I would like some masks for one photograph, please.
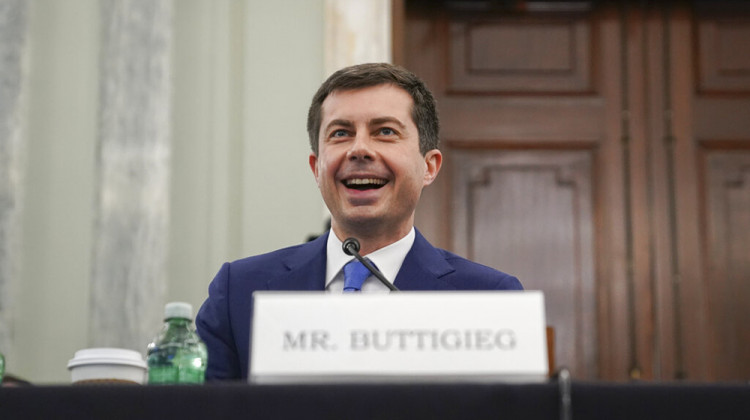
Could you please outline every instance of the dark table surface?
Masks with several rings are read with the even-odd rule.
[[[243,383],[210,384],[199,386],[77,385],[0,388],[0,419],[152,419],[214,419],[237,418],[262,419],[561,419],[560,386],[555,381],[541,384],[488,384],[466,383],[436,384],[370,384],[250,385]],[[586,383],[573,381],[571,388],[571,419],[750,419],[750,384],[633,383]]]

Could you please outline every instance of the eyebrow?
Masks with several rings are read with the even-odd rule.
[[[405,130],[406,127],[401,121],[394,117],[379,117],[368,121],[368,126],[376,126],[385,124],[389,123],[397,125],[401,130]],[[339,127],[350,128],[354,127],[354,123],[352,121],[343,119],[334,119],[328,123],[325,127],[324,132],[328,132],[331,128],[337,126]]]
[[[325,127],[324,132],[328,132],[329,131],[331,127],[338,126],[349,128],[353,127],[354,125],[351,121],[342,119],[337,119],[330,121]]]
[[[372,119],[369,123],[370,126],[375,126],[390,123],[396,124],[399,128],[403,130],[407,128],[406,127],[401,121],[394,117],[380,117],[378,118]]]

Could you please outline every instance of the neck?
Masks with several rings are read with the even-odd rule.
[[[391,229],[387,231],[370,231],[360,228],[355,230],[351,229],[345,229],[336,223],[332,223],[332,230],[339,240],[343,241],[348,238],[353,237],[357,239],[360,243],[360,254],[364,256],[392,244],[405,237],[413,227],[413,224],[409,224],[398,229]]]

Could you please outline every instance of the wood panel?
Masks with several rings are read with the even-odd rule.
[[[687,39],[693,40],[691,51],[698,70],[691,81],[684,80],[679,99],[675,98],[675,110],[685,116],[685,121],[675,124],[684,134],[677,137],[677,145],[684,144],[676,151],[678,162],[683,168],[677,176],[695,178],[694,184],[678,180],[677,193],[689,201],[682,201],[679,215],[694,212],[698,233],[691,233],[695,228],[685,223],[678,223],[681,240],[692,241],[684,232],[694,236],[701,246],[694,255],[698,261],[693,267],[685,266],[682,272],[691,273],[684,288],[684,319],[687,376],[716,380],[750,380],[750,333],[746,325],[750,315],[747,309],[750,283],[750,203],[748,170],[750,163],[750,53],[750,3],[736,2],[730,8],[695,9],[690,33],[674,40],[675,44]],[[680,74],[679,66],[674,72]]]
[[[750,9],[730,14],[716,10],[696,15],[693,32],[697,41],[694,49],[698,70],[695,80],[695,135],[698,140],[714,142],[729,140],[747,141],[747,136],[750,130]]]
[[[456,10],[417,0],[405,1],[401,63],[421,76],[436,94],[441,114],[444,163],[442,175],[425,191],[417,213],[417,225],[435,244],[519,276],[526,287],[545,290],[549,322],[557,328],[557,365],[572,366],[578,379],[750,380],[746,306],[750,273],[747,163],[750,144],[750,54],[750,2],[602,2],[574,13],[506,10],[510,3],[483,3],[484,10]]]
[[[542,290],[545,294],[548,325],[554,327],[558,344],[555,359],[562,361],[578,377],[597,377],[596,293],[594,285],[591,168],[592,154],[587,151],[569,152],[547,151],[495,151],[458,151],[452,155],[455,165],[452,182],[455,213],[452,222],[455,251],[485,265],[502,268],[522,278],[526,290]]]
[[[537,98],[521,97],[514,97],[499,101],[493,97],[470,98],[462,96],[449,96],[440,98],[441,121],[443,126],[442,137],[448,142],[462,142],[477,141],[486,143],[499,141],[508,142],[533,143],[576,144],[580,147],[587,147],[601,139],[602,133],[603,101],[598,97],[541,97]]]
[[[714,361],[713,374],[719,380],[743,380],[750,377],[750,329],[747,324],[750,319],[750,237],[750,150],[742,151],[708,151],[704,154],[707,185],[705,208],[707,227],[708,260],[707,275],[703,280],[703,290],[708,298],[709,305],[711,355]]]
[[[450,25],[450,41],[448,45],[451,66],[448,90],[455,92],[463,91],[482,94],[503,92],[530,93],[553,92],[586,93],[592,88],[590,47],[591,33],[589,22],[582,17],[538,16],[528,16],[490,20],[472,18],[451,20]]]
[[[622,287],[608,288],[609,284],[624,284],[622,258],[607,258],[606,263],[596,268],[593,257],[599,240],[594,233],[594,225],[606,226],[604,236],[614,250],[622,248],[621,218],[610,218],[608,209],[621,207],[622,189],[617,177],[620,140],[616,130],[605,130],[605,121],[618,118],[620,112],[618,99],[605,97],[600,91],[612,94],[618,85],[618,54],[603,54],[602,45],[617,42],[617,27],[603,25],[599,15],[590,12],[561,14],[449,13],[419,4],[406,10],[404,63],[426,81],[437,97],[440,110],[445,164],[437,182],[425,191],[417,213],[417,225],[434,243],[519,277],[527,289],[545,290],[549,323],[556,331],[556,361],[572,369],[577,378],[599,378],[604,370],[624,377],[627,371],[627,307]],[[599,343],[609,344],[621,360],[615,363],[608,353],[603,359]],[[596,69],[609,69],[614,58],[614,70],[606,81]],[[611,318],[600,320],[600,310],[614,308]],[[597,273],[603,273],[612,279],[602,284],[597,283]],[[604,179],[607,186],[596,192],[595,184]],[[600,161],[604,156],[615,156],[613,164]]]
[[[750,38],[750,19],[747,15],[739,14],[730,15],[719,12],[707,16],[698,14],[696,24],[698,42],[697,47],[697,60],[699,69],[697,82],[699,91],[703,93],[750,93]]]

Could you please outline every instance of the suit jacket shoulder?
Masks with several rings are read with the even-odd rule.
[[[414,245],[408,254],[394,283],[398,287],[403,290],[522,290],[523,288],[519,280],[515,277],[495,269],[474,262],[442,249],[433,247],[417,230]]]
[[[323,290],[326,260],[325,250],[328,234],[324,235],[310,242],[277,250],[269,253],[248,257],[231,262],[228,268],[232,271],[231,278],[236,285],[244,290]]]
[[[196,327],[199,334],[206,344],[209,352],[209,358],[206,374],[206,380],[225,380],[247,378],[251,314],[253,310],[253,292],[260,290],[324,290],[326,257],[325,250],[327,234],[314,241],[264,254],[245,258],[223,265],[209,286],[209,295],[196,316]]]

